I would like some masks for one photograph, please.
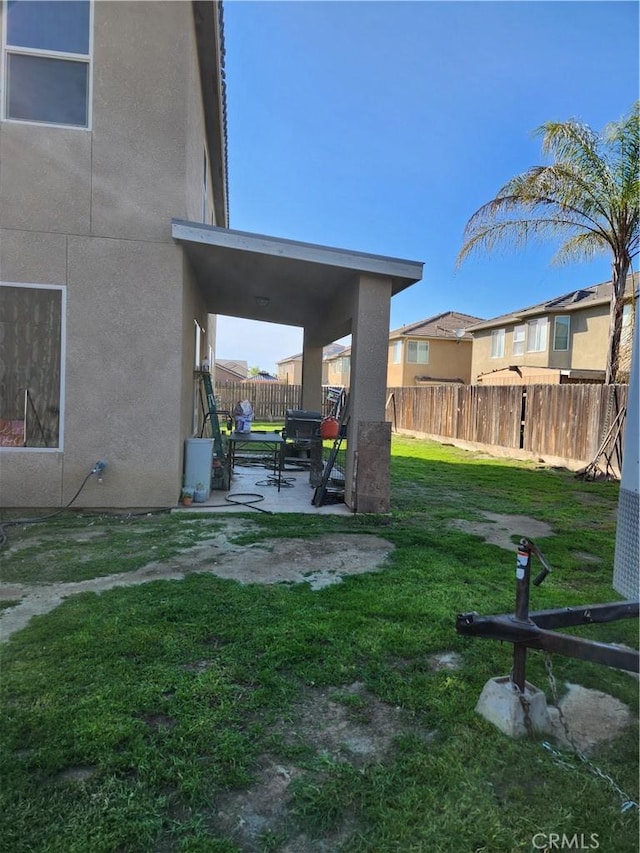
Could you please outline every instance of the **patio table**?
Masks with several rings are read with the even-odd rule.
[[[284,441],[280,433],[270,432],[256,432],[242,433],[235,431],[228,436],[229,452],[229,467],[231,472],[234,470],[237,453],[255,454],[266,451],[273,454],[273,471],[279,493],[281,486],[282,462],[282,448]]]

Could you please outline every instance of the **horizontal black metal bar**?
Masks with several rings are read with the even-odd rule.
[[[560,608],[530,612],[529,617],[539,628],[550,628],[565,627],[584,624],[606,623],[624,618],[638,618],[640,614],[640,603],[631,601],[625,601],[585,606]]]
[[[511,642],[515,643],[529,641],[536,638],[540,633],[540,629],[532,622],[518,620],[515,616],[510,615],[490,616],[481,616],[475,612],[458,614],[456,625],[457,632],[466,636],[472,636]]]
[[[625,649],[611,645],[560,633],[542,630],[539,637],[531,643],[527,642],[527,646],[561,654],[566,656],[598,663],[636,673],[640,672],[640,655],[638,651]]]
[[[636,651],[619,648],[611,645],[543,629],[535,623],[517,620],[514,616],[480,616],[476,613],[458,614],[456,625],[456,630],[463,635],[505,641],[531,648],[560,653],[566,656],[587,660],[638,673],[640,667],[640,654]]]

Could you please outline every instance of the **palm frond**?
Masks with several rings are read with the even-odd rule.
[[[608,155],[602,137],[585,124],[573,119],[565,122],[547,122],[537,129],[536,134],[543,137],[542,144],[543,152],[554,157],[556,163],[569,164],[591,180],[611,192],[615,192],[615,182],[609,166]]]
[[[624,119],[611,124],[600,134],[575,119],[564,122],[547,122],[536,130],[542,137],[543,152],[553,158],[551,164],[534,167],[510,179],[489,202],[483,205],[470,217],[465,228],[462,247],[457,257],[457,266],[471,253],[482,249],[488,251],[508,242],[516,249],[523,247],[529,240],[563,237],[563,242],[551,262],[562,263],[578,259],[589,259],[605,249],[611,253],[614,290],[625,277],[632,259],[640,249],[640,101]],[[608,382],[615,374],[619,329],[611,338],[607,369]]]
[[[524,248],[533,240],[543,241],[551,237],[557,237],[561,233],[567,233],[567,230],[576,227],[575,223],[557,218],[518,218],[514,219],[494,220],[479,224],[468,235],[456,261],[458,267],[471,253],[481,250],[491,252],[501,244],[506,244],[507,240],[512,247],[516,249]],[[581,232],[585,238],[590,237],[594,242],[598,241],[603,246],[610,246],[599,232]],[[571,234],[570,240],[579,235]]]
[[[567,240],[563,244],[554,255],[551,260],[552,265],[561,265],[575,261],[589,261],[611,248],[609,244],[603,240],[599,235],[592,233],[582,233],[574,235]]]

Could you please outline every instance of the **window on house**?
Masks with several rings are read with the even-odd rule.
[[[402,341],[395,341],[392,345],[392,364],[400,364],[402,359]]]
[[[58,287],[0,284],[0,447],[58,448],[62,447],[62,372],[64,345],[64,291]]]
[[[6,27],[3,66],[5,86],[4,97],[4,116],[10,119],[88,128],[90,111],[91,41],[91,0],[4,0]]]
[[[547,350],[548,318],[538,318],[527,323],[527,352],[542,352]]]
[[[407,363],[427,364],[429,360],[429,343],[424,341],[407,341]]]
[[[632,322],[632,315],[633,307],[630,301],[624,304],[622,314],[622,328],[625,329],[631,326]]]
[[[505,329],[492,330],[491,337],[491,358],[500,358],[504,357],[505,339]]]
[[[554,340],[553,349],[556,351],[567,351],[569,347],[570,319],[569,315],[561,315],[554,318]]]
[[[526,327],[523,323],[523,325],[514,326],[513,335],[513,342],[512,351],[514,355],[523,355],[525,350]]]

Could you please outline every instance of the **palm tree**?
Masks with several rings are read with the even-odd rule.
[[[458,265],[473,251],[478,249],[491,250],[501,241],[511,239],[517,248],[525,245],[530,238],[562,237],[564,241],[552,260],[558,263],[592,258],[603,251],[610,253],[612,264],[612,290],[609,337],[605,383],[612,384],[617,375],[625,286],[633,258],[639,251],[640,192],[639,187],[640,145],[640,102],[637,102],[626,117],[609,125],[599,134],[575,119],[564,122],[546,122],[535,133],[542,137],[543,152],[551,156],[551,164],[532,168],[508,181],[491,201],[479,208],[468,221],[464,234],[464,243],[458,257]]]

